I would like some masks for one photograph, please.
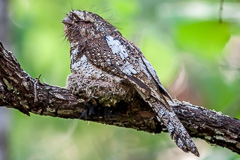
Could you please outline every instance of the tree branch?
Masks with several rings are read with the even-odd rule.
[[[155,119],[155,115],[147,104],[141,98],[136,95],[131,103],[122,101],[118,103],[115,107],[107,107],[103,106],[96,100],[95,105],[90,102],[85,102],[82,98],[72,94],[70,90],[42,83],[38,79],[34,79],[24,71],[21,68],[19,64],[11,52],[6,50],[0,42],[0,106],[4,106],[17,109],[27,115],[31,112],[35,114],[57,117],[68,118],[72,118],[98,122],[106,124],[135,129],[153,133],[167,132],[167,129]],[[174,103],[170,103],[173,109],[192,137],[200,138],[212,144],[218,145],[229,149],[239,154],[240,154],[240,120],[233,118],[211,110],[188,103],[175,100]]]

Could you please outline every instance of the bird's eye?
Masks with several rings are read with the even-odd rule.
[[[79,16],[74,13],[71,14],[73,19],[77,21],[81,21],[82,20],[78,17]]]

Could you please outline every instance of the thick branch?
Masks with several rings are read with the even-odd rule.
[[[152,133],[159,133],[162,131],[167,131],[166,128],[155,119],[155,115],[149,106],[141,98],[136,96],[132,103],[122,102],[118,103],[115,107],[103,107],[96,99],[96,103],[85,102],[83,99],[72,94],[70,90],[42,83],[38,79],[34,79],[21,69],[20,65],[10,51],[5,50],[1,43],[0,45],[0,106],[6,106],[10,108],[15,108],[28,115],[30,111],[35,114],[66,118],[76,118],[84,120],[92,121],[140,130]],[[232,118],[217,112],[201,107],[192,105],[192,104],[175,100],[171,105],[173,109],[192,137],[195,137],[203,139],[212,144],[215,144],[229,149],[240,154],[240,120]]]

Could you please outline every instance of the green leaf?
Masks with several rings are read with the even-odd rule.
[[[214,22],[210,21],[202,21],[204,22],[200,22],[186,23],[178,25],[176,29],[175,30],[175,36],[176,41],[182,49],[193,54],[196,54],[204,58],[206,58],[210,59],[215,58],[217,54],[221,53],[221,52],[225,45],[228,41],[230,37],[229,29],[229,25],[225,23]]]

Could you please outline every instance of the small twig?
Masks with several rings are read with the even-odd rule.
[[[219,14],[219,23],[220,23],[224,22],[222,20],[223,6],[224,0],[220,0]]]

